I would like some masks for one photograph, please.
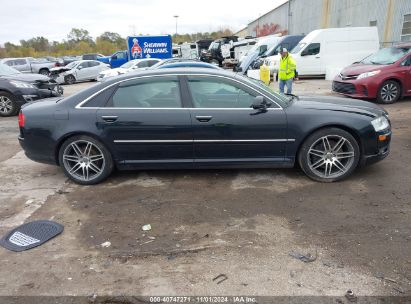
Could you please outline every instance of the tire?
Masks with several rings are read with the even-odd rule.
[[[72,75],[66,75],[64,79],[65,83],[71,85],[75,83],[76,81],[75,77]]]
[[[384,82],[378,91],[377,100],[379,103],[386,104],[390,104],[394,103],[400,99],[401,95],[401,88],[400,84],[396,81],[390,80]]]
[[[66,140],[62,145],[59,151],[59,163],[66,175],[67,176],[76,183],[83,185],[91,185],[99,183],[106,179],[113,171],[114,166],[111,154],[103,144],[94,138],[87,136],[73,136]]]
[[[13,116],[17,114],[20,108],[16,102],[16,97],[8,92],[4,92],[0,91],[0,116],[3,117],[8,117]]]
[[[47,76],[49,75],[49,71],[46,69],[41,69],[39,72],[39,74]]]
[[[298,160],[301,168],[306,175],[315,181],[324,182],[334,182],[342,180],[346,178],[352,174],[356,168],[360,159],[360,151],[358,143],[354,137],[350,133],[338,128],[326,128],[315,132],[305,140],[300,149],[298,156]]]

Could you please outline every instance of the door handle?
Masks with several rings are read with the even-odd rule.
[[[212,116],[196,116],[196,119],[200,122],[209,122],[212,118]]]
[[[314,57],[317,58],[317,59],[321,57],[319,56]]]
[[[101,116],[102,119],[106,122],[111,123],[115,122],[118,118],[118,116]]]

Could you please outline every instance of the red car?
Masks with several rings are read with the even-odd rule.
[[[332,85],[333,91],[355,98],[368,99],[377,99],[378,102],[388,104],[393,103],[405,96],[411,96],[411,43],[404,43],[388,48],[384,48],[362,60],[361,62],[355,63],[343,69],[335,78]]]

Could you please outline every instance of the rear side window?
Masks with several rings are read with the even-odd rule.
[[[95,96],[83,105],[82,104],[82,108],[88,108],[93,107],[91,108],[98,107],[103,107],[105,106],[112,95],[116,88],[117,87],[113,86],[107,89],[106,89],[100,93]]]
[[[320,53],[320,43],[313,43],[309,45],[308,45],[304,51],[303,51],[301,55],[303,56],[312,55],[316,55]]]
[[[181,108],[181,102],[179,81],[177,77],[168,77],[166,78],[161,78],[157,79],[153,78],[149,80],[130,81],[121,83],[108,104],[109,107],[124,108]]]

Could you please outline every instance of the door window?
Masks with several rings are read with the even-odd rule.
[[[301,55],[303,56],[312,55],[316,55],[320,53],[320,43],[313,43],[309,45],[308,45],[304,51],[303,51]]]
[[[194,107],[199,108],[249,108],[252,104],[255,96],[230,83],[208,79],[189,79],[188,81],[192,97]]]
[[[120,85],[109,102],[109,106],[120,108],[181,108],[181,100],[180,95],[179,82],[177,77],[162,78],[164,79],[154,80],[152,79],[144,81],[139,80],[137,81],[128,81],[121,84]]]
[[[139,63],[138,62],[138,66],[137,64],[138,68],[145,68],[149,66],[148,63],[149,65],[149,61],[145,61],[147,60],[143,61]]]
[[[119,52],[114,55],[118,58],[116,59],[122,59],[126,58],[125,53],[123,52]]]
[[[401,62],[401,66],[411,66],[411,56],[409,56]]]
[[[89,67],[89,63],[88,62],[85,62],[81,63],[78,67],[78,69],[84,69]]]
[[[89,67],[95,67],[100,65],[100,63],[98,62],[92,61],[90,62],[89,63]]]

